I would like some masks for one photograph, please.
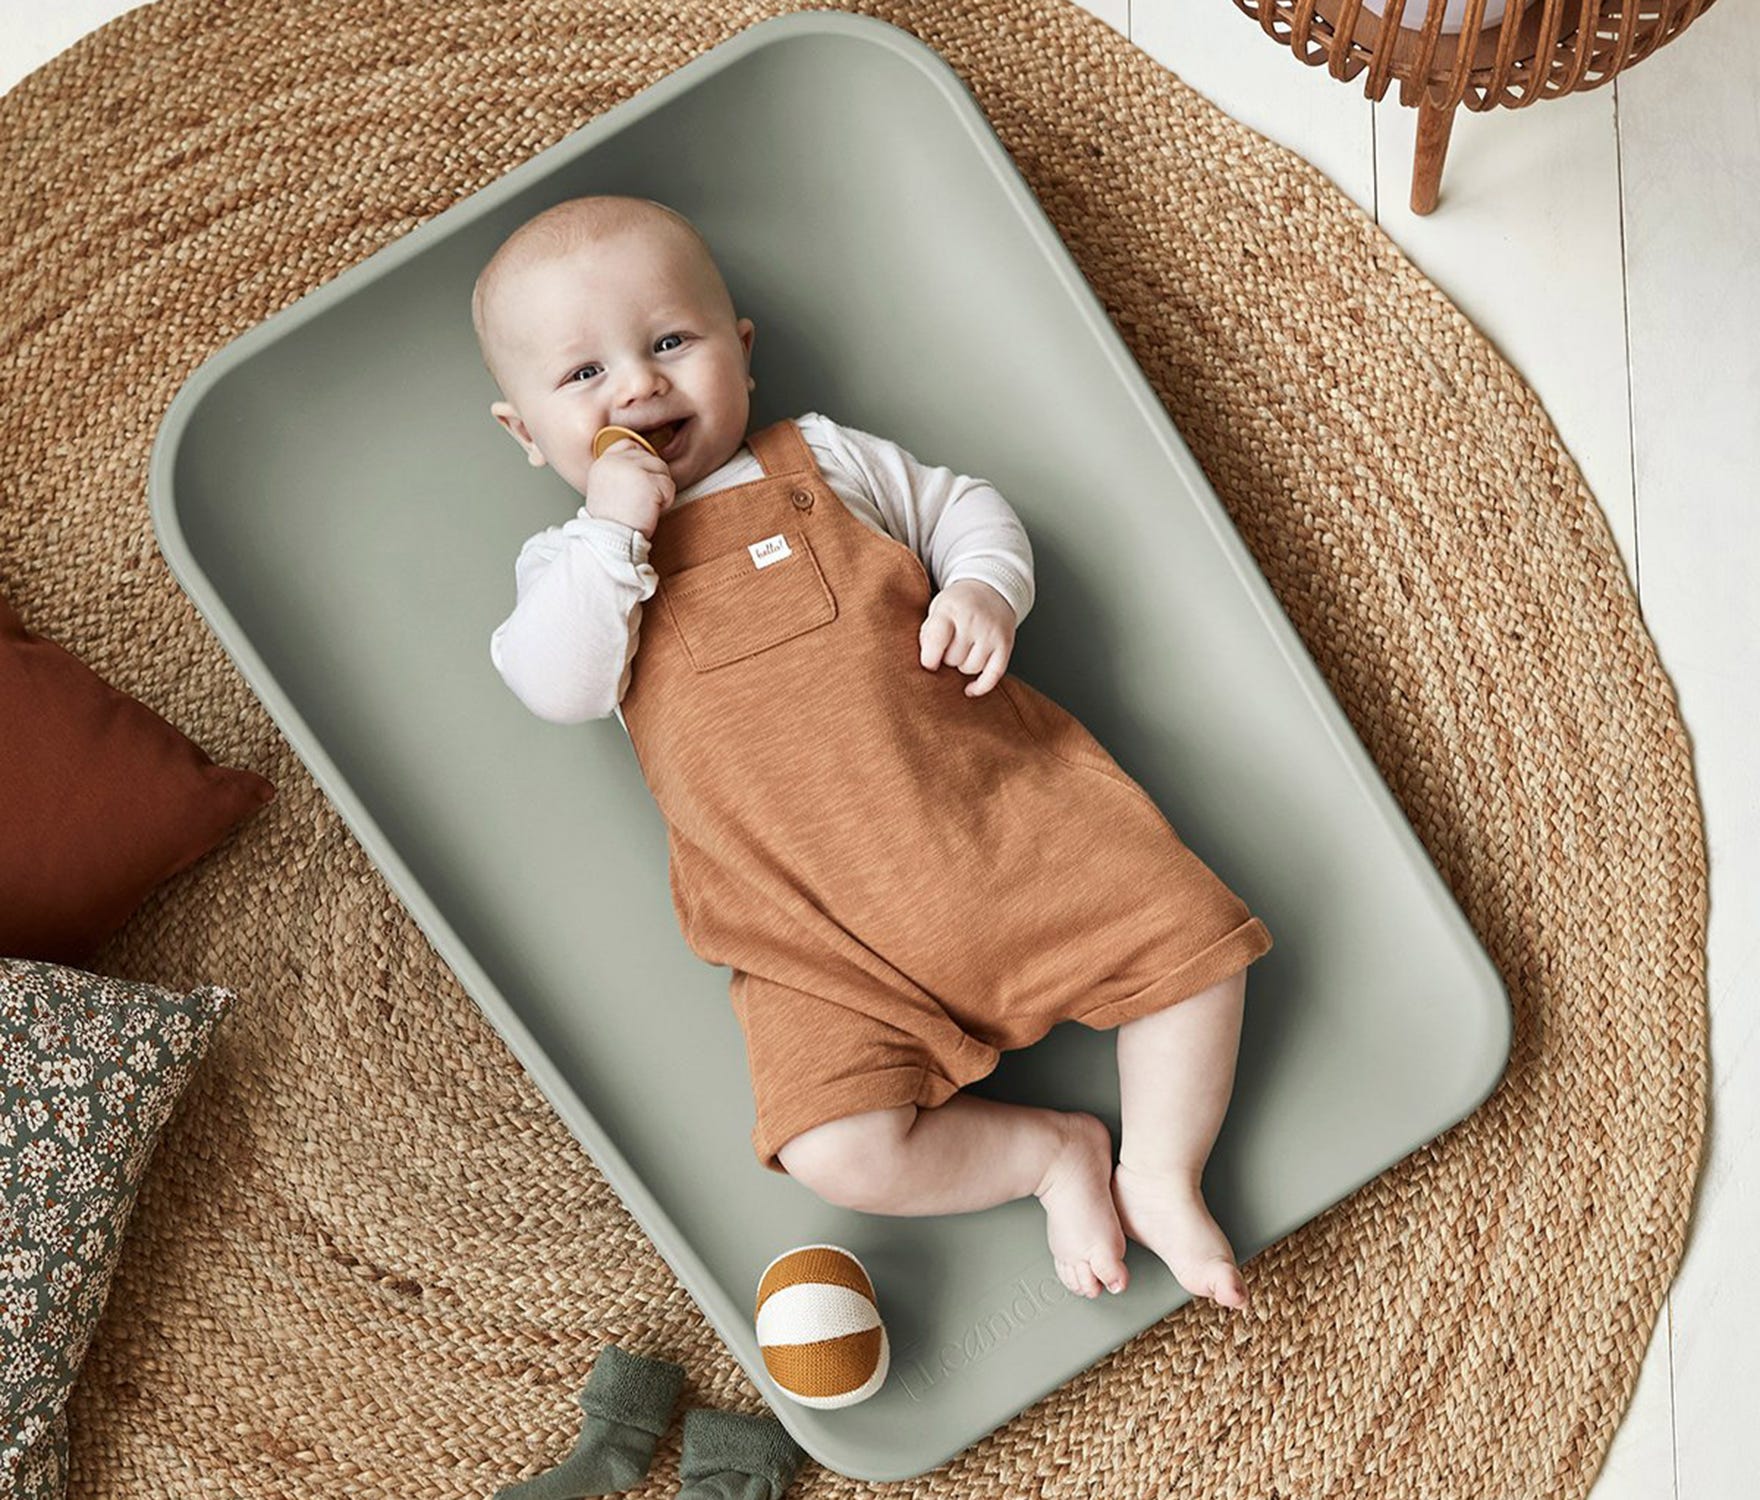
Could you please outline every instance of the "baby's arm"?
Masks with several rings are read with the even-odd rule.
[[[831,424],[832,432],[846,450],[846,462],[861,476],[889,532],[917,552],[938,589],[970,577],[994,587],[1013,608],[1017,626],[1031,609],[1035,595],[1034,567],[1030,541],[1015,511],[989,481],[922,463],[897,443],[845,426]]]
[[[516,607],[491,635],[491,661],[511,690],[535,715],[555,723],[573,723],[613,715],[627,687],[631,663],[638,645],[642,605],[656,589],[659,577],[648,561],[650,538],[619,520],[589,515],[583,507],[576,517],[527,539],[516,562]]]

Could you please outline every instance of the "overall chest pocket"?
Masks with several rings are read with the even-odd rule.
[[[788,553],[760,568],[746,545],[663,578],[658,595],[681,639],[692,665],[700,672],[745,659],[829,622],[836,616],[836,602],[803,530],[780,533]]]

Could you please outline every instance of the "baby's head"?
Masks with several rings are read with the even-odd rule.
[[[479,275],[473,291],[472,316],[484,360],[505,399],[492,403],[491,414],[519,442],[533,465],[549,464],[575,490],[584,495],[594,436],[605,425],[641,430],[685,421],[662,454],[679,491],[726,463],[744,440],[750,413],[752,320],[737,318],[727,289],[704,240],[683,216],[647,199],[601,195],[564,200],[527,221],[503,242]]]

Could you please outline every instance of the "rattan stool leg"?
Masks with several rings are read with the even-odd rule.
[[[1417,215],[1426,215],[1435,209],[1455,108],[1437,106],[1427,96],[1419,106],[1410,201],[1411,210]]]

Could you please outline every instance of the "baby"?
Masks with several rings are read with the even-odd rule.
[[[834,1204],[879,1214],[970,1212],[1031,1194],[1042,1202],[1059,1279],[1078,1296],[1125,1289],[1125,1235],[1152,1249],[1190,1293],[1241,1308],[1246,1284],[1199,1185],[1233,1087],[1247,966],[1271,946],[1266,928],[1180,841],[1152,801],[1071,714],[1006,669],[1034,590],[1030,546],[1014,510],[985,481],[923,464],[897,445],[812,412],[749,432],[753,321],[738,316],[706,243],[684,217],[647,199],[596,195],[559,203],[517,228],[479,274],[471,312],[484,359],[503,396],[490,410],[535,466],[549,465],[584,501],[576,516],[528,539],[516,560],[516,607],[491,637],[492,663],[530,711],[557,723],[617,715],[668,827],[672,897],[686,943],[707,962],[727,965],[757,1102],[756,1155]],[[985,1100],[962,1089],[1063,1020],[1116,1031],[1123,1130],[1115,1169],[1109,1128],[1095,1115]]]

